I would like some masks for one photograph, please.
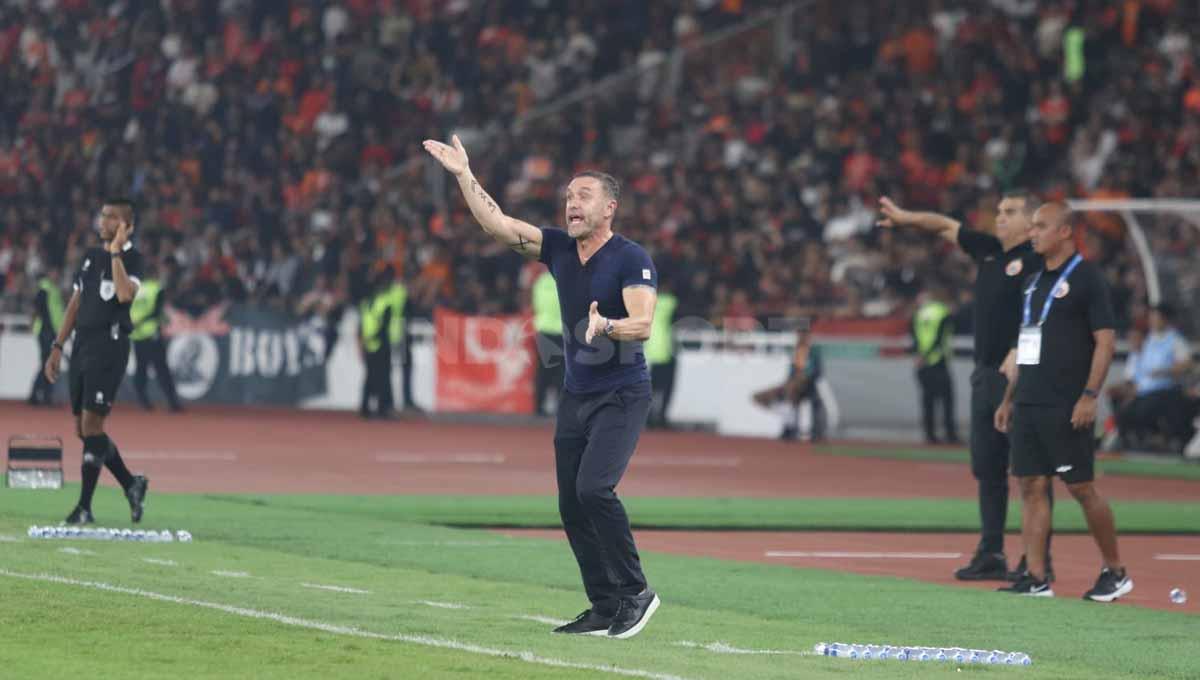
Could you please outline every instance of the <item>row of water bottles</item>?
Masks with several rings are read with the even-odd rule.
[[[999,650],[985,650],[954,648],[945,648],[837,643],[822,643],[815,644],[814,651],[820,655],[842,658],[870,660],[930,661],[1000,665],[1031,665],[1032,661],[1030,655],[1020,652],[1007,652]]]
[[[141,530],[64,526],[30,526],[27,533],[29,538],[40,539],[112,540],[142,542],[190,542],[193,536],[187,531],[181,530],[174,532],[167,530]]]

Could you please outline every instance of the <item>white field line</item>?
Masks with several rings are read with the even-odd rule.
[[[530,548],[538,548],[545,547],[537,543],[522,541],[465,541],[400,541],[387,544],[391,546],[418,547],[444,547],[467,548],[483,547]]]
[[[71,547],[58,548],[58,552],[67,554],[83,556],[84,555],[96,555],[97,553],[90,550]]]
[[[767,551],[764,556],[776,558],[812,558],[835,559],[956,559],[963,557],[961,552],[865,552],[817,551],[808,552],[804,551]]]
[[[631,465],[646,467],[689,467],[712,468],[732,468],[741,466],[742,458],[735,456],[672,456],[649,455],[645,456],[634,456],[631,461]]]
[[[251,576],[248,572],[240,571],[212,570],[210,573],[215,576],[231,578],[250,578]]]
[[[236,462],[239,456],[235,451],[219,450],[135,450],[122,453],[123,458],[131,460],[182,461],[188,462],[201,461]]]
[[[554,626],[560,626],[570,622],[566,620],[537,615],[518,615],[513,618],[524,620],[531,621]]]
[[[420,600],[416,603],[436,608],[456,610],[463,610],[471,608],[468,605],[456,603],[440,602],[434,601]]]
[[[400,634],[393,635],[377,633],[356,628],[248,608],[203,601],[103,583],[79,580],[46,574],[29,574],[14,572],[0,568],[0,576],[83,587],[212,610],[247,618],[267,620],[286,625],[338,635],[406,643],[429,647],[447,649],[494,657],[516,659],[529,663],[552,667],[596,671],[651,680],[686,680],[679,676],[639,669],[570,661],[537,655],[532,652],[501,649],[427,636]]]
[[[304,583],[299,584],[306,588],[324,590],[343,593],[362,594],[370,594],[370,591],[349,587],[327,585]]]
[[[1153,559],[1163,561],[1200,561],[1200,554],[1155,554]]]
[[[806,656],[817,656],[816,652],[808,651],[775,650],[767,649],[750,649],[738,648],[719,641],[705,644],[689,641],[681,641],[674,644],[683,647],[702,649],[715,653],[741,655],[783,655]]]
[[[141,560],[146,563],[153,564],[163,566],[168,566],[173,567],[178,566],[176,562],[172,560],[165,559],[146,557]]]
[[[506,456],[502,454],[484,453],[416,453],[394,452],[381,452],[374,455],[374,459],[377,463],[400,464],[425,464],[429,465],[446,464],[471,465],[498,465],[506,463]]]
[[[0,543],[12,543],[19,542],[22,540],[19,536],[5,535],[0,535]]]

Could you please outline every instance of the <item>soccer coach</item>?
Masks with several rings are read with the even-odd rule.
[[[639,633],[659,606],[659,598],[647,585],[626,512],[614,491],[633,454],[649,410],[652,392],[641,342],[649,338],[656,300],[657,274],[648,254],[639,244],[613,232],[612,223],[618,206],[619,186],[615,179],[601,172],[580,172],[567,186],[565,196],[565,230],[537,227],[505,215],[471,173],[464,147],[455,135],[452,146],[426,139],[423,147],[456,177],[470,211],[488,234],[526,257],[537,257],[553,274],[560,302],[566,370],[554,439],[560,515],[592,606],[554,632],[628,638]]]
[[[1029,568],[1025,577],[1003,590],[1024,595],[1053,596],[1046,576],[1045,541],[1052,524],[1045,491],[1058,474],[1082,508],[1105,565],[1093,587],[1083,598],[1108,603],[1130,592],[1134,587],[1119,557],[1114,516],[1108,503],[1094,487],[1094,462],[1096,402],[1111,363],[1114,346],[1114,317],[1107,285],[1099,269],[1076,253],[1070,208],[1058,200],[1044,205],[1034,213],[1031,233],[1034,249],[1044,257],[1045,267],[1034,275],[1025,289],[1017,347],[1018,373],[995,416],[997,430],[1010,431],[1014,475],[1019,479],[1023,503],[1023,536]]]

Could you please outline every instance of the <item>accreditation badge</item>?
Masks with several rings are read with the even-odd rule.
[[[1042,341],[1042,332],[1040,327],[1032,326],[1021,328],[1018,339],[1017,356],[1017,365],[1038,365],[1040,362],[1040,353]]]

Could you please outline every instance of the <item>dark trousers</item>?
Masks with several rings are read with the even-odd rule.
[[[565,391],[558,409],[554,440],[560,514],[566,534],[579,567],[585,590],[593,609],[604,615],[614,615],[620,599],[640,593],[647,586],[626,511],[614,492],[633,454],[650,406],[650,383],[644,382],[603,393],[582,395]]]
[[[44,368],[51,352],[52,346],[55,339],[54,335],[43,329],[38,338],[40,359],[28,400],[30,404],[51,404],[54,386],[48,380],[45,375]]]
[[[401,371],[402,383],[401,388],[402,408],[407,408],[416,405],[412,395],[412,370],[413,364],[411,352],[411,337],[408,333],[406,324],[406,330],[399,349],[402,360]],[[389,393],[391,393],[389,377],[388,385]]]
[[[673,356],[669,362],[651,365],[651,380],[653,392],[652,408],[649,418],[650,427],[667,427],[667,415],[674,389],[676,366],[676,361]]]
[[[1116,411],[1116,419],[1119,433],[1127,442],[1135,442],[1147,436],[1157,434],[1162,435],[1169,439],[1183,438],[1191,431],[1190,420],[1187,416],[1187,402],[1181,388],[1177,386],[1140,395]]]
[[[921,393],[922,416],[926,440],[931,443],[939,441],[935,428],[935,413],[940,401],[947,439],[951,441],[958,440],[955,417],[954,397],[951,378],[947,362],[943,361],[936,364],[921,367],[916,371]]]
[[[153,368],[163,394],[172,410],[180,410],[180,405],[172,375],[166,360],[166,343],[159,337],[145,340],[135,341],[133,345],[137,365],[133,383],[139,401],[143,407],[149,409],[151,405],[147,390],[150,369]]]
[[[359,413],[365,417],[371,414],[371,405],[374,401],[374,412],[379,415],[387,415],[392,413],[394,409],[394,399],[391,381],[392,360],[390,347],[385,341],[377,351],[365,353],[365,376]]]
[[[981,538],[977,550],[986,553],[1003,553],[1009,494],[1010,441],[1007,434],[995,429],[994,414],[1002,402],[1008,384],[1007,379],[996,367],[977,366],[971,376],[970,456],[972,473],[978,483],[978,498],[981,527]],[[1053,506],[1053,485],[1047,488],[1051,506]],[[1047,557],[1049,553],[1050,534],[1047,539]]]
[[[537,333],[535,341],[537,350],[537,363],[535,369],[535,412],[540,415],[545,414],[545,399],[551,388],[556,390],[561,402],[564,369],[563,356],[563,339],[561,334]]]

